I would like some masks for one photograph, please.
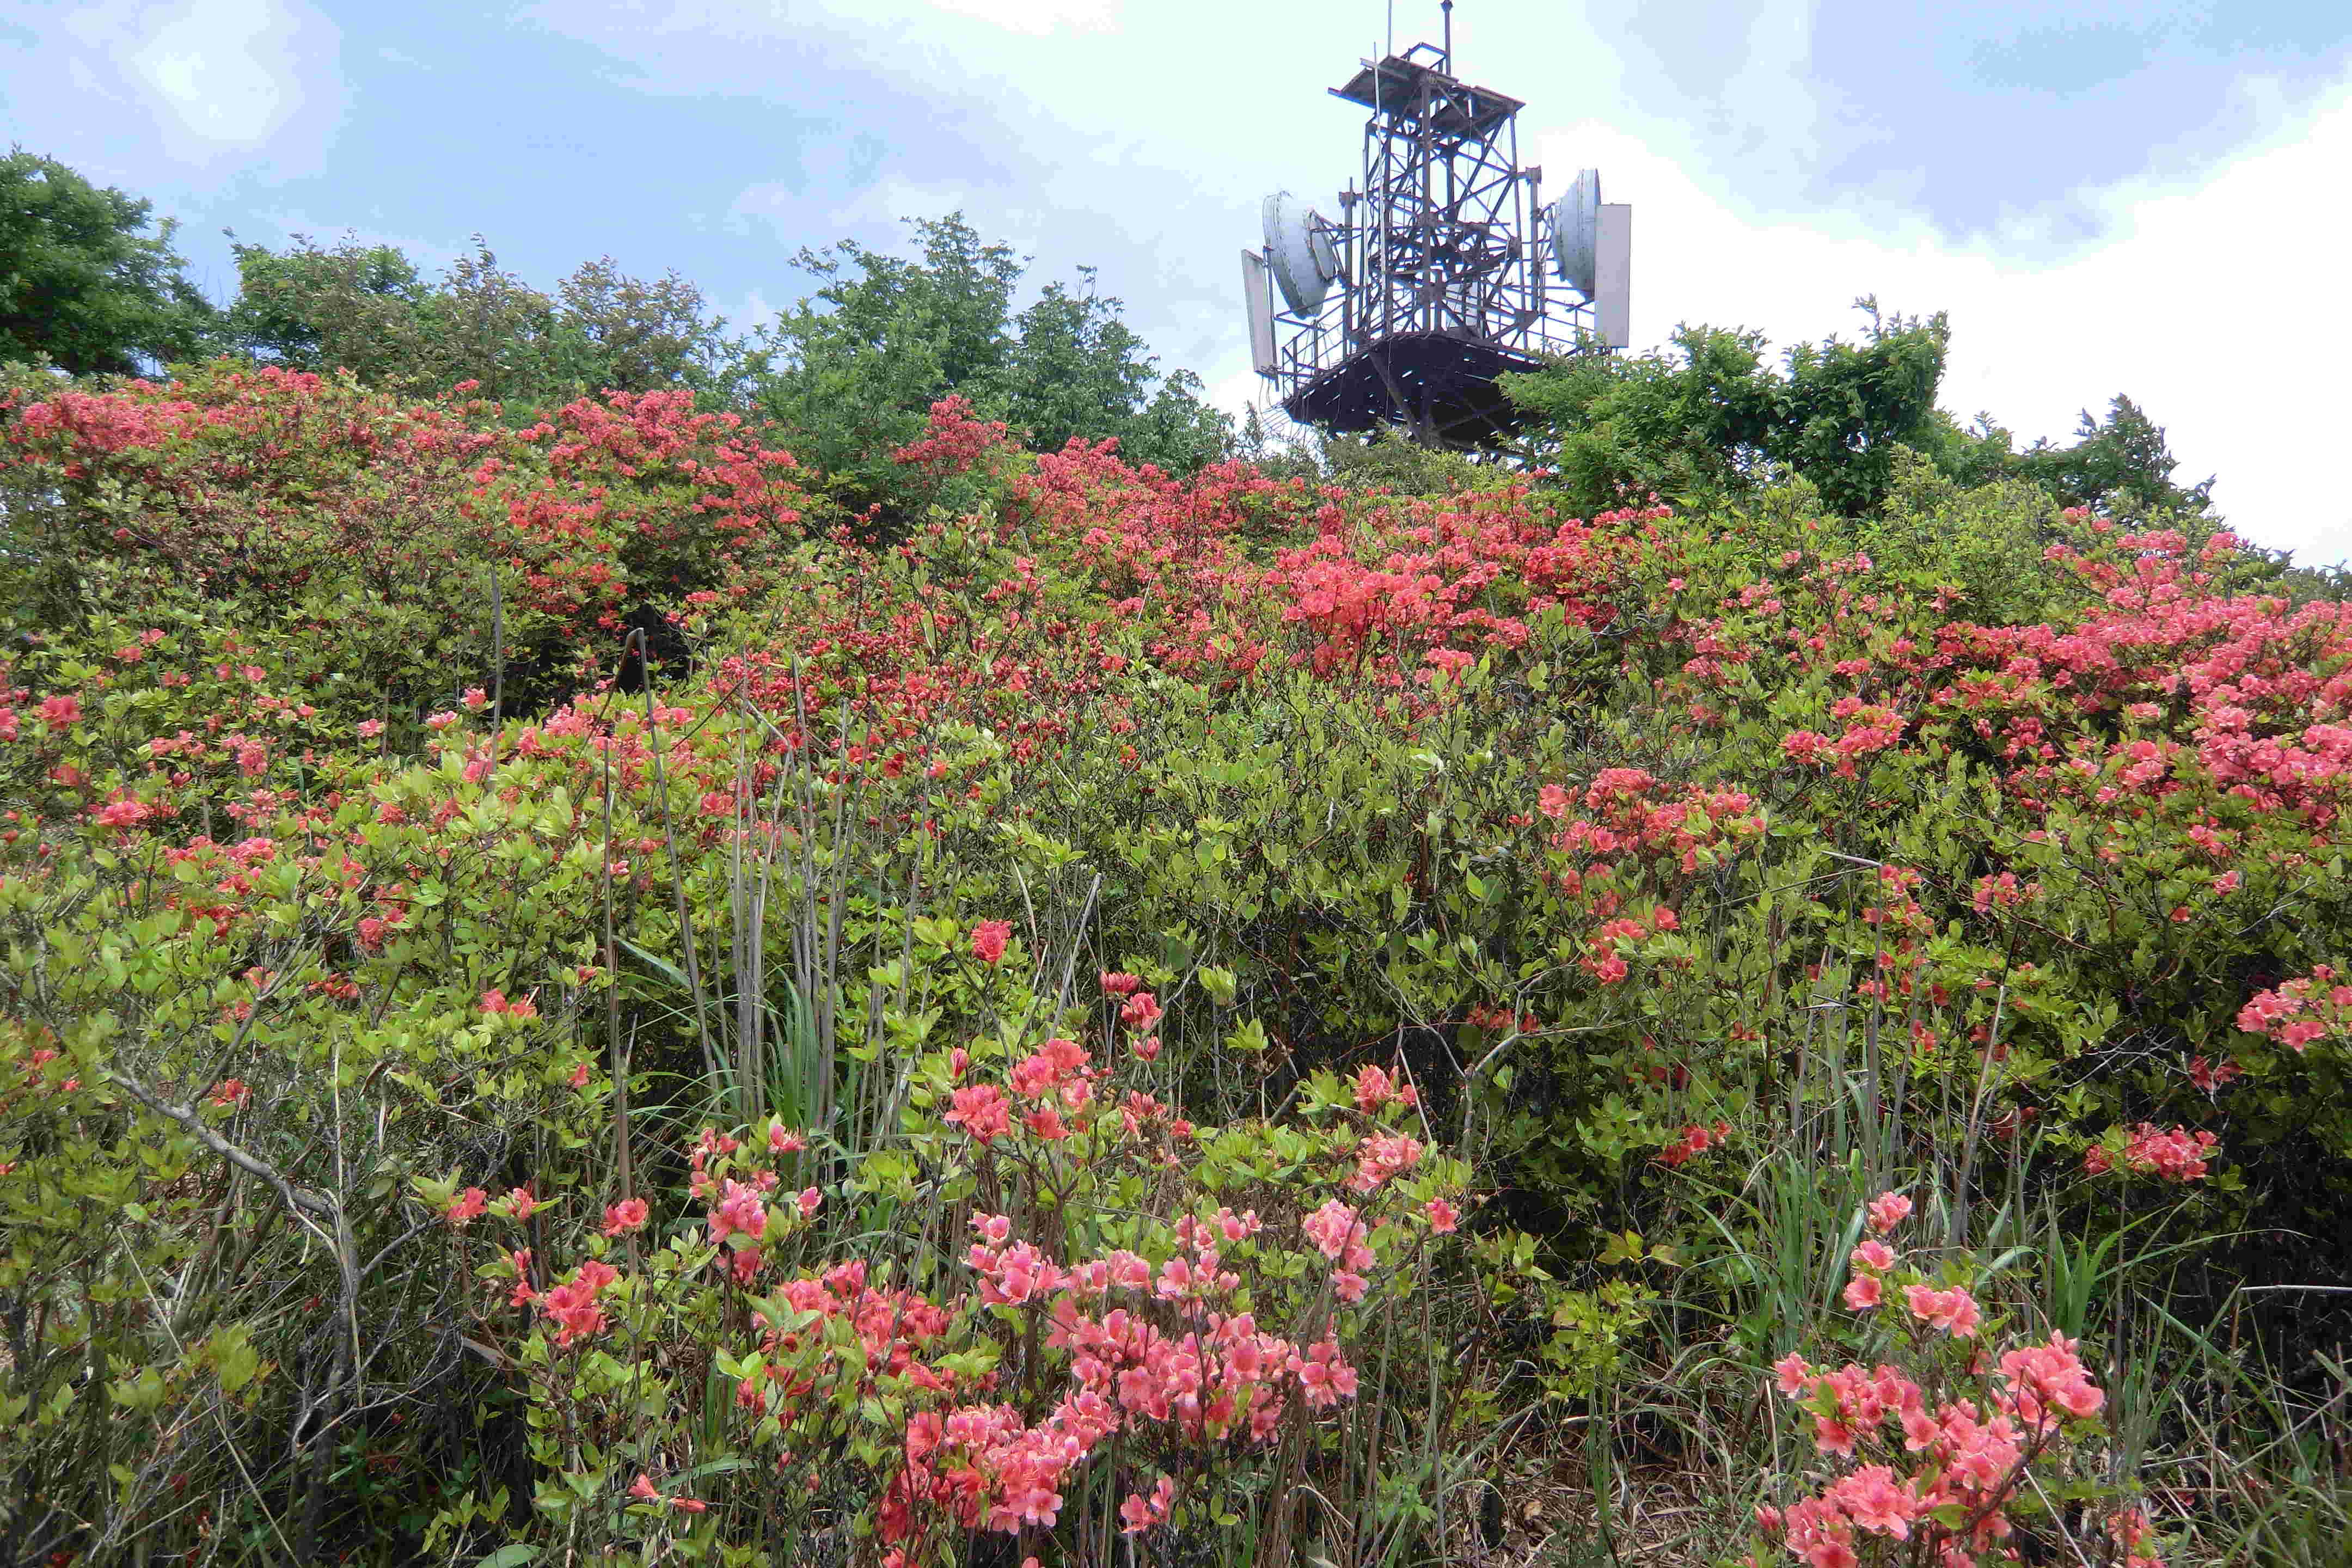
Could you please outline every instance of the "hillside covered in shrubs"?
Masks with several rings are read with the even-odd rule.
[[[2059,449],[1936,411],[1946,323],[1894,319],[1770,365],[1754,337],[1695,329],[1665,357],[1565,365],[1513,388],[1540,422],[1517,463],[1376,445],[1297,451],[1228,432],[1081,293],[1012,311],[1012,274],[966,339],[921,334],[973,247],[940,224],[921,262],[837,250],[788,355],[737,382],[671,363],[630,386],[352,374],[262,312],[340,253],[252,257],[236,352],[173,365],[18,366],[0,408],[0,1562],[1014,1564],[2319,1564],[2341,1561],[2352,1131],[2352,921],[2339,816],[2352,795],[2352,614],[2335,584],[2237,541],[2126,399]],[[429,289],[377,289],[433,329]]]

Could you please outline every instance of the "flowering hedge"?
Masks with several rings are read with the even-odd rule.
[[[217,368],[170,385],[25,387],[0,412],[21,639],[0,660],[0,1210],[9,1216],[0,1293],[23,1321],[2,1395],[28,1504],[0,1518],[11,1552],[270,1557],[619,1549],[783,1562],[796,1540],[852,1562],[1463,1554],[1530,1530],[1517,1496],[1636,1398],[1778,1476],[1779,1551],[1997,1554],[1997,1519],[2046,1543],[2148,1556],[2124,1493],[2063,1518],[2026,1494],[2106,1462],[2092,1396],[2126,1398],[2124,1295],[2154,1286],[2138,1239],[2201,1250],[2201,1279],[2313,1283],[2351,1153],[2339,854],[2352,626],[2339,603],[2291,598],[2227,537],[2053,514],[2003,589],[2042,621],[1988,618],[1932,555],[1874,558],[1877,536],[1780,490],[1725,517],[1569,516],[1533,475],[1418,498],[1214,467],[1180,481],[1095,447],[1029,455],[950,404],[899,458],[936,503],[893,538],[828,526],[824,483],[742,428],[667,396],[589,400],[519,431],[463,397],[402,405],[333,381]],[[1821,1207],[1855,1184],[1922,1194],[1906,1263]],[[650,605],[685,649],[645,689],[610,684],[626,613]],[[1796,1395],[1835,1441],[1787,1442],[1756,1381],[1803,1341]],[[2270,1343],[2315,1342],[2314,1295],[2246,1298]]]
[[[1853,1249],[1845,1304],[1859,1312],[1894,1317],[1894,1325],[1865,1333],[1895,1360],[1821,1369],[1793,1351],[1774,1366],[1776,1391],[1809,1419],[1806,1437],[1830,1475],[1785,1508],[1769,1501],[1756,1509],[1759,1531],[1811,1568],[1857,1568],[1861,1563],[1908,1563],[1958,1568],[2010,1557],[2021,1521],[2063,1525],[2062,1503],[2079,1505],[2106,1497],[2101,1415],[2107,1398],[2062,1331],[1994,1353],[1977,1300],[1963,1283],[1939,1287],[1903,1260],[1889,1242],[1914,1207],[1908,1196],[1889,1191],[1874,1200],[1866,1212],[1870,1237]],[[2131,1568],[2164,1568],[2148,1543],[2147,1521],[2136,1506],[2109,1503],[2102,1510]]]
[[[842,1170],[783,1124],[699,1131],[688,1149],[684,1203],[629,1197],[581,1212],[562,1244],[489,1250],[483,1333],[510,1337],[533,1404],[534,1453],[549,1475],[536,1507],[574,1542],[679,1540],[697,1553],[798,1531],[872,1541],[888,1565],[951,1561],[973,1533],[1010,1535],[1023,1552],[1184,1524],[1280,1533],[1304,1487],[1345,1481],[1348,1458],[1335,1418],[1382,1370],[1372,1305],[1412,1311],[1458,1219],[1463,1169],[1414,1137],[1416,1095],[1377,1067],[1311,1084],[1297,1123],[1195,1126],[1151,1090],[1168,1089],[1133,975],[1104,974],[1108,1035],[992,1039],[932,1052],[912,1067],[908,1152]],[[530,1217],[528,1196],[500,1206],[446,1182],[423,1186],[453,1226]],[[1006,1015],[1033,1013],[1037,999],[1012,976],[992,972],[982,983]],[[992,970],[1003,953],[1002,931],[982,922],[970,953]],[[827,1246],[816,1221],[831,1206],[858,1216]],[[689,1393],[701,1378],[730,1395],[725,1417]]]

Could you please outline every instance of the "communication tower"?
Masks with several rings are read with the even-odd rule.
[[[1556,356],[1628,344],[1631,207],[1601,203],[1599,171],[1585,168],[1549,208],[1540,195],[1541,169],[1519,166],[1516,120],[1523,102],[1455,76],[1450,0],[1444,0],[1444,41],[1369,61],[1332,95],[1367,109],[1361,181],[1340,191],[1336,220],[1285,191],[1264,202],[1264,252],[1243,252],[1254,365],[1293,421],[1346,433],[1395,426],[1420,443],[1466,449],[1507,440],[1520,418],[1496,384],[1502,373],[1534,371]]]

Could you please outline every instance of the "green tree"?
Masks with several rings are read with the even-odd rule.
[[[2083,506],[2104,514],[2137,518],[2152,512],[2200,516],[2210,510],[2212,476],[2191,487],[2178,486],[2171,478],[2179,464],[2169,450],[2164,428],[2157,425],[2126,395],[2115,396],[2104,422],[2084,409],[2075,444],[2063,448],[2044,439],[2017,458],[2016,468],[2047,490],[2063,506]]]
[[[1675,330],[1673,354],[1654,353],[1631,358],[1580,354],[1534,374],[1503,377],[1505,394],[1539,422],[1530,445],[1538,461],[1556,469],[1560,483],[1591,510],[1654,494],[1672,500],[1746,489],[1763,462],[1772,405],[1769,373],[1762,367],[1762,333],[1685,325]]]
[[[1187,473],[1223,455],[1231,441],[1230,420],[1201,400],[1202,384],[1191,372],[1179,371],[1162,381],[1141,340],[1121,319],[1122,300],[1097,293],[1095,268],[1082,266],[1078,289],[1053,283],[1015,321],[1016,336],[1004,360],[1002,385],[1003,416],[1038,451],[1057,449],[1071,440],[1118,439],[1128,460]]]
[[[913,220],[920,256],[898,257],[848,241],[797,256],[795,264],[821,280],[817,291],[761,337],[771,364],[755,384],[756,404],[792,431],[795,451],[828,472],[845,477],[878,497],[895,496],[902,482],[888,455],[920,433],[932,403],[959,393],[984,417],[1004,420],[1038,449],[1055,449],[1070,439],[1118,438],[1127,458],[1185,473],[1222,456],[1230,443],[1230,420],[1202,400],[1198,378],[1182,370],[1163,376],[1121,314],[1122,301],[1097,291],[1093,268],[1082,268],[1076,288],[1055,282],[1016,315],[1012,303],[1026,269],[1008,247],[985,242],[959,214],[945,218]]]
[[[554,302],[505,269],[478,234],[473,252],[457,259],[437,286],[426,281],[401,249],[349,238],[329,250],[302,235],[282,254],[258,245],[236,245],[240,293],[229,317],[235,340],[254,356],[307,371],[351,370],[364,384],[437,390],[471,379],[491,398],[529,400],[546,392],[551,383]]]
[[[1869,318],[1864,341],[1850,343],[1832,336],[1820,345],[1800,344],[1791,349],[1769,447],[1773,458],[1812,479],[1831,505],[1850,517],[1875,507],[1893,475],[1898,446],[1915,445],[1932,421],[1948,342],[1948,318],[1940,311],[1927,320],[1882,315],[1874,298],[1856,301]]]
[[[681,385],[724,399],[733,389],[742,354],[719,318],[704,316],[701,292],[674,271],[650,282],[625,274],[609,257],[583,265],[561,283],[552,298],[505,268],[478,234],[470,251],[431,282],[399,248],[347,239],[329,249],[302,236],[282,253],[257,245],[236,246],[241,293],[229,319],[234,341],[256,357],[314,372],[347,367],[364,384],[439,391],[469,379],[488,396],[520,409],[607,389],[640,392]]]
[[[1937,408],[1911,444],[1945,478],[1962,489],[1972,489],[2017,473],[2012,433],[1994,422],[1989,413],[1979,412],[1973,424],[1964,426],[1949,413]]]
[[[1400,427],[1389,426],[1363,436],[1335,434],[1324,440],[1321,454],[1330,482],[1412,495],[1440,496],[1477,488],[1500,477],[1512,477],[1508,470],[1458,451],[1416,444]]]
[[[193,357],[207,346],[214,310],[184,273],[184,262],[172,246],[176,226],[170,218],[150,226],[151,204],[111,187],[99,187],[57,160],[15,149],[0,162],[0,362],[44,356],[72,374],[135,374],[159,362]]]
[[[576,386],[644,392],[681,385],[713,394],[726,391],[740,356],[721,318],[705,315],[705,299],[698,288],[673,269],[652,282],[623,273],[610,256],[583,265],[557,286],[559,308],[553,325],[552,366],[557,381]]]
[[[526,404],[541,401],[559,390],[555,373],[556,309],[555,301],[501,268],[481,236],[474,236],[474,251],[457,259],[425,301],[425,347],[415,374],[436,390],[469,380],[479,384],[480,394],[494,399]]]
[[[427,355],[432,327],[426,312],[431,289],[404,253],[392,246],[365,244],[348,237],[331,249],[320,247],[309,236],[297,235],[289,249],[277,253],[259,244],[234,244],[240,287],[226,321],[231,340],[251,355],[297,370],[320,372],[345,367],[367,384],[376,384],[419,374]]]
[[[1795,344],[1777,370],[1766,364],[1761,332],[1685,325],[1675,330],[1673,353],[1628,359],[1583,354],[1536,374],[1504,377],[1506,394],[1540,422],[1533,449],[1590,508],[1657,496],[1673,501],[1738,493],[1782,474],[1801,474],[1841,513],[1856,516],[1878,503],[1893,476],[1895,448],[1929,436],[1948,337],[1947,319],[1883,315],[1873,298],[1856,301],[1869,320],[1861,340]]]
[[[794,449],[803,459],[876,492],[888,492],[898,480],[888,453],[917,437],[931,404],[959,390],[983,409],[994,407],[1007,353],[1011,301],[1024,267],[1008,247],[985,244],[958,215],[915,222],[920,259],[892,256],[849,241],[797,254],[793,265],[821,280],[815,293],[761,336],[772,368],[760,379],[754,394],[759,408],[792,430]]]

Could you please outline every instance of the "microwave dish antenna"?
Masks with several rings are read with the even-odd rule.
[[[1294,313],[1311,314],[1318,310],[1342,270],[1331,225],[1315,209],[1286,191],[1266,196],[1262,215],[1266,262],[1285,301]]]
[[[1553,206],[1549,219],[1557,275],[1590,300],[1595,297],[1601,204],[1600,171],[1590,168],[1580,170],[1569,189]]]

